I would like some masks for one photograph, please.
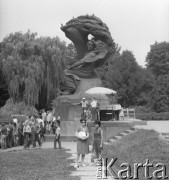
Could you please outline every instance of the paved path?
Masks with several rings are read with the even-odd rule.
[[[91,161],[91,154],[90,152],[89,154],[85,156],[85,167],[79,166],[76,171],[72,172],[71,176],[80,176],[81,180],[96,180],[97,178],[97,166],[93,163]],[[76,153],[76,142],[72,142],[68,144],[64,144],[66,145],[65,147],[66,149],[68,145],[69,146],[69,150],[66,152],[71,153],[71,155],[70,159],[73,159],[74,161],[74,163],[70,165],[74,166],[75,165]],[[106,178],[109,180],[115,180],[111,177]],[[91,146],[89,148],[91,153],[91,147]]]
[[[169,133],[169,121],[147,121],[147,125],[136,125],[135,128],[138,129],[152,129],[160,133]]]

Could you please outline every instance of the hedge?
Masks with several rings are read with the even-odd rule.
[[[153,112],[146,113],[140,112],[141,113],[136,113],[136,119],[147,120],[147,121],[150,120],[169,120],[169,112],[163,112],[159,113]]]
[[[12,115],[26,115],[30,116],[34,115],[38,115],[38,112],[35,107],[26,105],[24,102],[22,102],[14,103],[12,99],[8,99],[6,102],[6,104],[2,107],[0,109],[0,123],[4,122],[8,122],[11,121],[12,117]],[[17,118],[19,118],[18,120],[20,119],[18,116]]]

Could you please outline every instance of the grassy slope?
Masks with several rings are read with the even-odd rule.
[[[110,157],[117,158],[117,163],[116,161],[115,166],[119,169],[126,169],[119,166],[123,163],[129,163],[131,167],[133,174],[133,164],[136,163],[141,163],[145,164],[147,158],[148,160],[149,158],[149,163],[153,163],[155,167],[156,163],[162,163],[166,165],[167,169],[167,176],[169,176],[169,144],[162,140],[160,140],[158,135],[155,131],[145,130],[139,130],[136,132],[131,134],[116,142],[112,145],[111,146],[107,146],[104,148],[103,155],[105,157]],[[145,179],[144,170],[144,168],[140,168],[139,171],[139,178],[140,180]],[[150,168],[150,175],[151,175],[153,174],[151,173],[160,168],[152,167],[154,168]]]
[[[79,178],[77,177],[73,177],[69,176],[70,172],[70,171],[74,170],[74,167],[70,167],[69,165],[71,161],[66,159],[66,158],[70,156],[63,150],[59,150],[49,149],[47,150],[44,149],[40,150],[27,150],[14,152],[10,152],[6,153],[4,152],[0,153],[0,179],[4,179],[21,180],[63,180],[67,179],[72,180],[79,180]]]

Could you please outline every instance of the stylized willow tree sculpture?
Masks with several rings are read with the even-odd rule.
[[[64,71],[64,79],[62,83],[62,89],[64,92],[64,94],[73,94],[75,91],[81,78],[90,78],[93,76],[95,68],[101,66],[106,60],[110,54],[115,48],[115,44],[111,36],[108,28],[106,24],[101,21],[100,19],[93,15],[92,16],[86,15],[84,16],[80,16],[76,18],[74,18],[68,22],[67,22],[65,26],[62,25],[61,29],[65,34],[74,44],[76,48],[78,61],[66,69]],[[88,38],[89,35],[92,35],[93,37],[90,41]]]

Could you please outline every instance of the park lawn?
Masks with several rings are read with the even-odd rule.
[[[149,172],[149,176],[152,176],[152,179],[156,179],[154,175],[152,174],[157,170],[162,169],[162,166],[156,167],[157,163],[161,163],[165,165],[166,169],[166,176],[168,176],[169,178],[169,143],[165,141],[160,138],[158,133],[152,130],[139,130],[126,136],[118,141],[115,142],[111,145],[106,145],[103,150],[102,155],[104,157],[117,159],[113,166],[111,167],[116,173],[116,174],[121,170],[128,168],[128,166],[124,165],[126,166],[120,167],[123,163],[128,163],[131,168],[131,172],[130,170],[132,177],[134,174],[134,163],[140,163],[144,164],[146,163],[146,159],[149,159],[149,164],[153,163],[153,167],[149,167],[150,171]],[[145,168],[141,166],[138,170],[138,176],[139,180],[149,179],[145,177]],[[162,176],[162,172],[159,172],[158,176]],[[126,176],[127,175],[126,171],[122,176]],[[128,179],[130,178],[125,178]]]
[[[70,163],[72,163],[72,160],[67,160],[68,157],[70,157],[70,154],[66,153],[65,150],[53,149],[36,149],[32,150],[24,150],[8,152],[1,152],[0,155],[0,179],[4,180],[8,179],[13,180],[67,180],[65,179],[74,180],[79,180],[79,177],[75,177],[69,176],[71,172],[75,170],[74,167],[70,166]]]

